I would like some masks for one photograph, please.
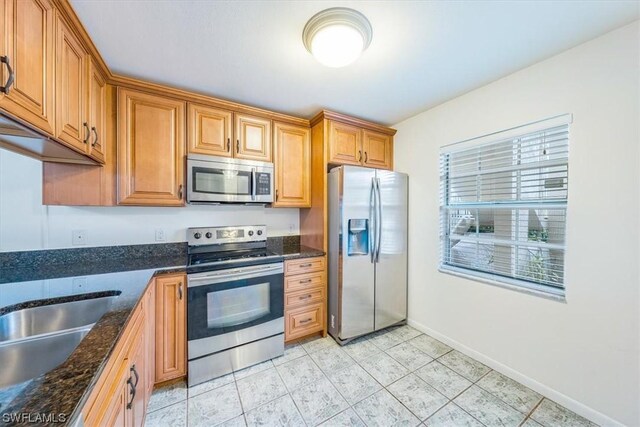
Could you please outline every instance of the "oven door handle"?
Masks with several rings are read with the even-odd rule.
[[[251,198],[252,200],[256,200],[257,188],[256,170],[257,169],[253,168],[251,170],[252,183]]]
[[[276,265],[258,266],[261,268],[252,267],[218,271],[188,275],[188,287],[195,287],[220,283],[266,276],[277,274],[282,274],[284,270],[282,264],[274,264]]]

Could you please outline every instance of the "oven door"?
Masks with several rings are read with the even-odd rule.
[[[226,203],[273,203],[273,165],[268,163],[233,159],[219,158],[211,156],[192,155],[188,158],[187,193],[187,202],[192,203],[205,203],[209,202]]]
[[[272,263],[188,275],[187,325],[188,345],[188,359],[190,360],[240,345],[284,333],[284,320],[283,316],[284,306],[283,263]]]

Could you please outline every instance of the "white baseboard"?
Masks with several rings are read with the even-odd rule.
[[[493,369],[517,381],[548,398],[584,417],[604,427],[625,427],[621,423],[543,384],[515,370],[444,335],[418,322],[409,319],[408,324],[416,329],[437,339],[457,350],[483,363]]]

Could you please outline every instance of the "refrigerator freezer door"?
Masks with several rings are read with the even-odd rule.
[[[378,199],[380,203],[381,228],[379,226],[378,245],[379,256],[375,268],[375,299],[376,303],[375,312],[375,329],[378,330],[407,319],[407,266],[408,178],[406,174],[381,170],[377,170],[376,175],[379,185]]]
[[[328,181],[329,205],[329,330],[333,336],[343,341],[374,331],[374,265],[371,260],[369,242],[373,240],[370,214],[371,212],[372,185],[376,170],[357,167],[344,166],[330,172]],[[353,228],[352,232],[356,232],[355,223],[367,229],[356,234],[366,233],[367,244],[359,246],[361,250],[349,252],[349,228],[350,220]],[[360,242],[364,243],[364,237]]]

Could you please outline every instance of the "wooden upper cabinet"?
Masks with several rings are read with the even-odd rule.
[[[360,128],[353,126],[330,120],[329,125],[328,156],[328,162],[332,163],[354,165],[361,165],[363,157],[362,148],[362,133]]]
[[[0,108],[51,135],[55,135],[55,102],[54,97],[55,55],[55,34],[54,30],[55,11],[50,0],[1,0],[0,21],[0,44],[1,54],[9,64],[1,63],[0,86],[7,87],[6,93],[0,93]],[[9,66],[13,69],[13,75],[9,74]],[[9,80],[13,81],[9,86]]]
[[[231,143],[233,138],[232,131],[233,120],[232,119],[233,114],[231,111],[193,104],[188,104],[188,152],[195,154],[205,154],[226,157],[232,157],[233,153]]]
[[[93,61],[90,60],[88,86],[89,84],[89,117],[88,121],[90,129],[89,148],[89,155],[103,164],[105,161],[107,140],[106,135],[107,88],[105,79],[96,67]]]
[[[271,133],[271,120],[249,115],[235,113],[235,120],[236,144],[234,151],[234,157],[244,159],[272,162]]]
[[[186,276],[181,274],[172,275],[158,276],[155,283],[156,289],[155,303],[156,339],[155,346],[156,350],[155,359],[155,382],[157,383],[185,376],[187,367],[186,358]]]
[[[363,161],[363,165],[370,167],[392,170],[393,141],[392,136],[367,130],[363,130],[363,150],[364,156]]]
[[[80,42],[60,16],[58,17],[56,27],[57,38],[56,73],[56,109],[57,127],[56,136],[61,140],[81,151],[88,152],[89,148],[88,142],[91,136],[88,120],[87,103],[87,54]]]
[[[128,205],[184,206],[183,190],[184,186],[185,122],[185,103],[168,98],[128,89],[118,88],[118,140],[117,144],[118,194],[118,204]]]
[[[276,197],[273,205],[277,207],[310,207],[311,201],[311,146],[310,129],[303,127],[274,122],[275,184]]]

